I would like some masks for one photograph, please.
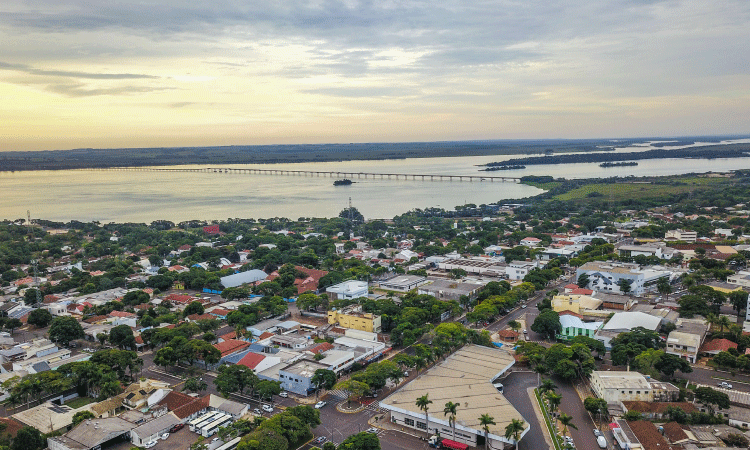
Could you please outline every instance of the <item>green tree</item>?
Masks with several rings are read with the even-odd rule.
[[[593,415],[602,414],[607,412],[607,404],[606,400],[600,398],[592,397],[587,397],[584,401],[584,408]]]
[[[514,331],[518,331],[521,327],[520,323],[515,320],[512,320],[508,322],[508,326]]]
[[[453,432],[453,438],[455,441],[455,420],[457,413],[457,409],[460,404],[450,401],[445,404],[444,411],[444,416],[448,416],[448,420]]]
[[[550,391],[554,392],[557,387],[551,379],[544,379],[541,383],[539,387],[539,391],[540,395],[543,395]]]
[[[523,420],[520,420],[513,418],[510,423],[506,426],[505,431],[505,437],[508,439],[513,439],[514,441],[516,450],[517,450],[518,446],[518,440],[520,439],[520,435],[525,428],[525,424]]]
[[[577,281],[577,285],[581,288],[587,288],[588,285],[590,280],[588,274],[584,273],[583,273],[578,277]]]
[[[201,302],[197,301],[193,301],[186,307],[183,313],[184,316],[186,317],[190,315],[196,314],[201,315],[203,314],[205,310]]]
[[[73,340],[85,338],[85,333],[80,323],[74,317],[57,317],[52,322],[49,329],[49,336],[52,341],[64,345],[68,345]]]
[[[177,358],[174,350],[171,346],[167,346],[158,350],[154,358],[154,362],[156,365],[163,366],[166,370],[177,363]]]
[[[425,415],[425,423],[428,431],[429,429],[429,417],[428,415],[429,405],[433,403],[428,397],[428,393],[426,393],[422,396],[417,398],[415,403],[420,410],[424,411]]]
[[[121,349],[128,349],[130,350],[135,349],[135,344],[136,346],[134,335],[132,329],[127,325],[120,325],[113,327],[110,331],[109,336],[109,340],[111,344],[120,348]]]
[[[17,433],[10,447],[10,450],[40,450],[46,447],[46,438],[35,428],[28,426],[23,426]]]
[[[617,281],[617,285],[622,293],[625,294],[629,293],[631,291],[631,287],[632,281],[624,278],[622,278]]]
[[[84,420],[97,417],[91,412],[89,411],[79,411],[73,416],[72,423],[74,427]]]
[[[192,377],[185,381],[182,391],[187,391],[196,393],[201,391],[205,391],[208,387],[207,383],[201,379],[196,378]]]
[[[640,412],[633,410],[629,410],[623,417],[628,421],[638,421],[643,420],[643,416]]]
[[[737,313],[738,317],[741,315],[741,311],[746,308],[748,299],[748,294],[743,291],[734,291],[729,294],[729,301],[734,309]]]
[[[659,359],[654,365],[657,370],[668,378],[673,378],[674,372],[678,370],[683,373],[691,373],[693,370],[689,363],[685,360],[676,355],[670,354],[662,354]]]
[[[347,403],[350,407],[352,399],[361,397],[366,392],[370,390],[370,387],[366,383],[351,379],[350,379],[339,382],[334,387],[334,388],[345,392],[347,396]]]
[[[221,365],[218,369],[219,375],[214,379],[214,383],[218,391],[227,398],[232,393],[238,393],[243,394],[246,388],[255,386],[259,380],[252,370],[245,366],[241,365]]]
[[[568,415],[569,414],[562,413],[559,418],[560,423],[563,425],[563,436],[567,435],[568,428],[578,429],[577,426],[572,423],[572,416]]]
[[[493,417],[488,414],[482,414],[479,418],[480,425],[481,425],[485,433],[485,448],[489,448],[488,438],[489,430],[489,425],[497,425]],[[506,431],[507,433],[507,428]]]
[[[52,314],[46,309],[41,308],[37,308],[32,311],[27,319],[27,323],[34,325],[40,328],[44,328],[48,326],[52,322],[53,318]]]
[[[552,310],[547,310],[540,313],[533,322],[531,329],[535,332],[543,335],[550,339],[554,339],[555,335],[561,331],[562,327],[559,318],[559,314]]]
[[[10,330],[10,333],[13,334],[13,332],[16,328],[20,328],[23,324],[20,319],[14,318],[10,318],[6,320],[4,324],[4,328]]]
[[[380,440],[374,433],[360,432],[362,433],[355,434],[348,437],[338,446],[338,449],[349,450],[381,450]]]
[[[718,407],[720,409],[726,409],[730,407],[729,398],[727,394],[713,389],[709,387],[700,387],[694,390],[695,399],[705,405],[709,410],[711,414],[714,414],[714,407]]]

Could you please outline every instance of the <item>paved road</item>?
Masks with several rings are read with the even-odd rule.
[[[573,417],[572,423],[579,429],[569,429],[568,434],[572,437],[577,448],[582,449],[597,449],[598,447],[593,431],[595,426],[588,413],[585,409],[581,400],[572,384],[555,379],[555,383],[558,387],[557,392],[562,395],[563,399],[560,407],[561,411]]]
[[[538,375],[530,372],[513,372],[503,380],[504,390],[504,395],[519,412],[530,426],[530,430],[526,434],[520,441],[518,447],[519,450],[536,450],[547,449],[548,446],[544,438],[545,429],[544,431],[545,424],[539,422],[532,403],[527,391],[528,387],[537,387]]]

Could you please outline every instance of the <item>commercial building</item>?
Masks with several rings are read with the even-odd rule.
[[[378,285],[381,289],[402,292],[407,292],[417,288],[422,285],[428,282],[426,277],[414,275],[400,275],[389,279],[380,281]]]
[[[491,383],[506,373],[514,363],[514,357],[505,351],[475,345],[467,345],[402,387],[381,402],[380,407],[390,411],[390,421],[401,426],[449,438],[473,447],[477,446],[478,438],[485,434],[479,418],[483,413],[494,417],[496,424],[488,426],[488,447],[493,448],[502,448],[506,445],[513,444],[513,440],[505,437],[505,427],[514,419],[524,421],[526,427],[521,434],[521,439],[531,428],[528,422]],[[455,434],[446,416],[439,413],[428,414],[427,420],[424,412],[415,405],[415,399],[429,393],[429,399],[436,405],[442,405],[449,401],[460,404],[455,420]]]
[[[439,270],[450,271],[454,269],[460,269],[471,274],[477,274],[485,276],[500,278],[506,275],[506,265],[501,259],[493,258],[470,259],[464,258],[452,258],[436,263]]]
[[[603,342],[608,350],[611,348],[610,341],[615,337],[621,333],[630,331],[636,327],[642,327],[652,331],[658,330],[662,321],[661,317],[655,316],[641,312],[620,312],[616,313],[595,333],[594,338]]]
[[[348,300],[363,297],[367,297],[368,293],[368,283],[364,281],[354,280],[349,280],[327,288],[326,292],[331,300]]]
[[[375,333],[381,332],[381,316],[363,312],[361,306],[356,305],[340,310],[328,311],[328,324],[334,324],[338,323],[340,327]]]
[[[740,271],[736,273],[727,277],[727,283],[740,286],[741,287],[750,288],[750,271]]]
[[[167,432],[175,425],[182,422],[174,413],[171,412],[143,424],[135,428],[131,432],[131,442],[137,446],[142,447],[149,442],[156,442],[163,434]]]
[[[667,270],[651,268],[647,268],[641,269],[638,264],[621,263],[597,261],[591,261],[578,268],[575,276],[580,277],[585,274],[589,276],[589,285],[593,290],[607,292],[622,293],[621,287],[621,283],[626,282],[629,284],[629,292],[636,295],[640,295],[646,292],[655,290],[657,282],[662,278],[671,279],[673,273]]]
[[[700,319],[688,319],[680,318],[675,323],[676,329],[668,334],[665,353],[677,355],[691,363],[695,363],[701,346],[703,343],[708,330],[709,325],[704,321]]]
[[[521,280],[533,269],[538,267],[537,261],[518,261],[509,264],[506,268],[506,274],[509,280]]]
[[[666,231],[665,235],[665,239],[672,239],[680,241],[689,242],[696,242],[697,238],[697,232],[693,231],[688,231],[680,229],[670,230]]]
[[[267,278],[267,274],[260,270],[255,269],[219,278],[220,282],[224,288],[234,287],[238,287],[246,284],[253,285]]]
[[[617,403],[625,401],[642,401],[649,402],[653,401],[653,394],[651,385],[644,375],[637,372],[625,371],[593,371],[590,379],[592,390],[596,396],[605,400],[609,403]]]
[[[94,419],[89,419],[84,421],[64,435],[60,436],[51,437],[47,439],[48,448],[51,450],[87,450],[98,449],[104,446],[108,446],[120,442],[126,442],[130,440],[130,431],[137,425],[118,417],[110,417],[112,418]]]
[[[583,311],[588,310],[598,310],[602,303],[602,300],[596,299],[590,296],[584,295],[557,295],[552,298],[551,303],[552,309],[557,312],[570,311],[579,314],[583,314]]]
[[[568,313],[562,313],[559,317],[562,328],[560,333],[557,336],[558,339],[563,339],[567,340],[572,339],[577,336],[585,336],[593,338],[595,333],[603,324],[603,322],[583,322],[580,318]]]
[[[316,370],[329,368],[329,366],[312,360],[303,359],[292,364],[278,371],[282,389],[287,391],[306,396],[313,392],[316,387],[312,382],[312,378],[314,377]]]
[[[469,297],[470,299],[475,297],[480,289],[487,284],[483,281],[471,281],[467,280],[461,281],[440,279],[432,281],[428,284],[421,285],[418,289],[418,294],[423,294],[430,295],[440,300],[451,301],[457,301],[463,296]]]

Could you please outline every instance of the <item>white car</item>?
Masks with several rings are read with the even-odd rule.
[[[732,384],[725,382],[722,381],[722,382],[717,383],[717,386],[721,388],[730,389],[732,389]]]
[[[597,443],[600,448],[605,449],[607,448],[607,442],[604,436],[598,436],[597,439]]]
[[[274,411],[273,407],[269,405],[263,405],[262,407],[263,411],[269,412],[270,413]]]
[[[253,411],[254,414],[257,415],[262,415],[262,413],[260,409],[256,408]]]
[[[324,401],[320,401],[316,403],[314,407],[316,409],[320,409],[324,407],[324,406],[328,403]]]
[[[144,446],[145,449],[149,449],[155,446],[156,445],[156,441],[150,441],[152,442],[147,442]]]
[[[165,433],[163,434],[162,434],[161,438],[162,440],[166,440],[170,435],[169,433]]]
[[[287,398],[288,397],[288,393],[285,391],[283,391],[279,393],[279,396],[283,398]]]

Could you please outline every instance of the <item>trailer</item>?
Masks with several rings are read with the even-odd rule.
[[[466,450],[470,447],[466,444],[462,443],[448,439],[442,439],[435,435],[431,437],[428,441],[429,446],[438,449],[442,448],[454,450]]]

